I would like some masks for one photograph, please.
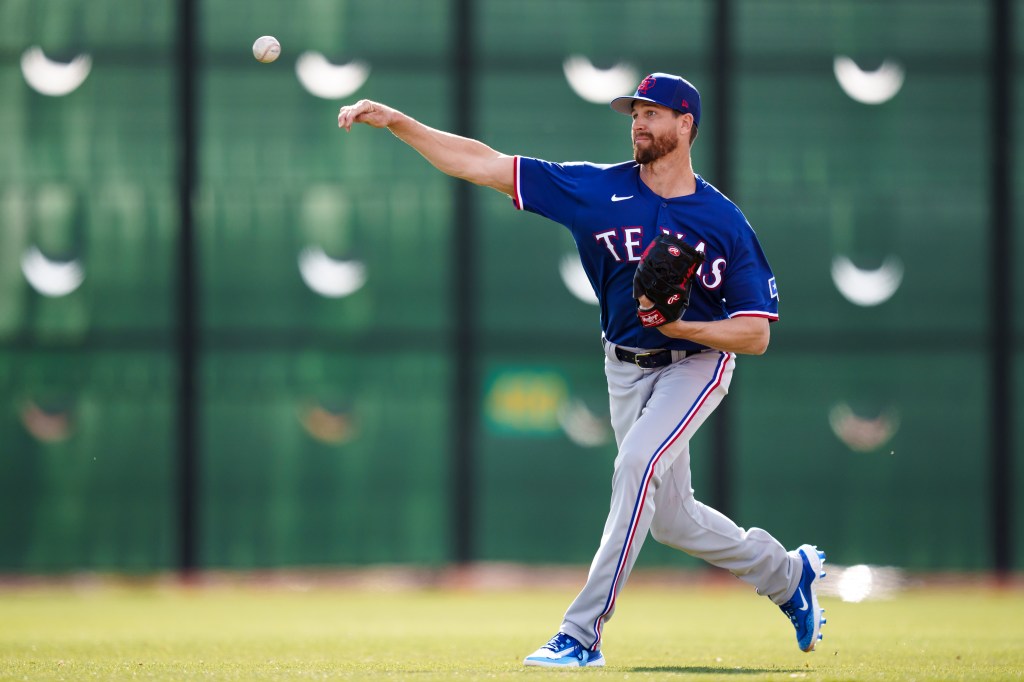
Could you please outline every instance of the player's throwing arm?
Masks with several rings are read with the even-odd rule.
[[[495,189],[510,196],[514,190],[514,158],[498,152],[481,142],[432,128],[393,108],[368,100],[361,100],[354,104],[340,108],[338,116],[338,127],[350,132],[353,124],[363,123],[375,128],[387,128],[396,136],[421,154],[433,165],[445,174]]]

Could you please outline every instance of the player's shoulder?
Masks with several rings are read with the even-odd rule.
[[[700,197],[712,208],[725,211],[739,211],[738,206],[714,185],[699,174],[695,174],[697,189],[696,195]]]
[[[742,231],[752,231],[752,227],[738,205],[711,183],[699,175],[695,175],[699,189],[697,193],[701,198],[707,210],[717,215],[721,225],[730,227],[735,230]]]
[[[574,161],[554,162],[536,159],[539,163],[560,168],[573,175],[580,176],[594,176],[606,174],[614,175],[636,173],[637,166],[634,161],[611,164],[598,163],[587,161]]]

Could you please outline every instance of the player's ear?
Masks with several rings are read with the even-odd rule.
[[[690,137],[693,124],[693,116],[690,114],[681,114],[677,117],[680,137],[688,139]]]
[[[680,124],[680,136],[686,140],[691,146],[696,137],[697,131],[696,127],[694,125],[694,119],[692,115],[687,113],[679,116],[679,118],[682,122]]]

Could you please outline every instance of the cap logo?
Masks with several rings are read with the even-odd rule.
[[[646,95],[649,90],[655,86],[656,79],[651,76],[646,76],[643,80],[639,85],[637,89],[638,93]]]
[[[683,99],[682,101],[681,99],[681,106],[684,108],[688,109],[690,108],[688,103],[687,100]]]

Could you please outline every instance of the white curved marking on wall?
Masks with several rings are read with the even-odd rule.
[[[49,96],[63,96],[75,91],[84,81],[91,71],[91,57],[86,54],[78,55],[69,64],[50,60],[37,45],[25,50],[21,58],[21,70],[24,78],[28,85],[41,94]]]
[[[296,61],[296,73],[300,82],[309,93],[325,99],[339,99],[351,95],[363,85],[369,76],[370,68],[366,62],[353,61],[346,64],[336,65],[329,62],[323,54],[313,51],[308,51],[301,54]]]
[[[834,59],[834,73],[837,81],[848,96],[861,103],[875,105],[883,103],[893,98],[900,90],[905,78],[904,68],[898,63],[886,59],[876,71],[863,71],[851,58],[837,55]]]
[[[575,297],[584,302],[596,306],[599,302],[595,293],[579,259],[575,254],[568,254],[562,257],[559,267],[561,277],[566,287]]]
[[[847,403],[839,403],[832,407],[829,413],[829,422],[834,435],[851,449],[858,452],[869,452],[880,448],[894,436],[899,427],[899,416],[893,411],[884,412],[875,418],[863,418],[855,414]]]
[[[563,61],[563,70],[567,81],[575,93],[587,102],[607,104],[614,98],[634,91],[639,78],[638,71],[626,63],[619,63],[607,70],[595,68],[587,57],[577,55],[572,55]]]
[[[65,262],[48,259],[34,244],[28,248],[22,255],[20,263],[23,274],[30,285],[39,293],[45,296],[54,298],[68,295],[77,289],[83,282],[85,275],[82,265],[75,259]]]
[[[564,402],[558,409],[557,416],[560,426],[572,442],[583,447],[598,447],[608,442],[610,435],[606,421],[595,416],[582,401],[571,399]]]
[[[349,295],[360,289],[365,283],[367,274],[365,265],[357,261],[336,260],[331,258],[319,247],[306,247],[298,255],[298,265],[302,279],[311,290],[327,298],[341,298]]]
[[[901,284],[904,270],[901,260],[895,256],[887,256],[880,267],[874,270],[861,269],[855,266],[848,257],[840,255],[833,258],[831,276],[836,287],[845,298],[856,305],[867,307],[878,305],[892,297]]]

